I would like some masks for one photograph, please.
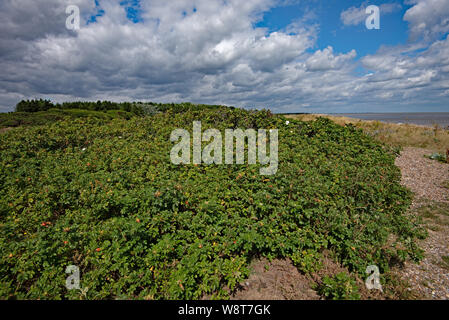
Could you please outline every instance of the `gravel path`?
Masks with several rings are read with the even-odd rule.
[[[425,299],[449,299],[449,264],[445,264],[442,257],[449,256],[449,212],[445,212],[445,208],[449,208],[446,204],[449,203],[449,189],[447,184],[449,180],[449,164],[447,164],[425,158],[424,155],[430,155],[432,152],[428,150],[416,148],[405,148],[401,154],[396,160],[396,165],[401,169],[402,175],[402,179],[401,183],[407,187],[415,193],[412,209],[419,212],[419,208],[424,206],[435,205],[442,209],[430,219],[425,220],[427,221],[429,237],[421,242],[421,246],[425,251],[425,259],[418,265],[411,263],[406,263],[404,270],[401,272],[403,279],[407,281],[411,285],[411,289],[420,293]]]
[[[401,169],[402,175],[402,184],[406,186],[414,192],[416,200],[425,199],[441,202],[449,202],[449,190],[443,185],[449,181],[449,165],[444,163],[425,158],[424,155],[430,155],[434,152],[428,150],[417,148],[404,148],[400,156],[396,160],[396,165]]]

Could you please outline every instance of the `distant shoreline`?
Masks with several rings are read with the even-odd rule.
[[[321,115],[326,115],[334,117],[344,117],[368,121],[379,121],[387,123],[404,124],[410,124],[429,127],[433,127],[437,125],[443,128],[449,128],[449,112],[418,112],[400,113],[396,112],[386,113],[388,112],[380,113],[366,113],[321,113]],[[317,115],[317,113],[288,113],[292,115],[302,115],[313,114]]]

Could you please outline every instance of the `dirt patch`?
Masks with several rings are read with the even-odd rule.
[[[322,299],[314,289],[316,285],[320,284],[324,276],[332,277],[340,272],[349,273],[347,269],[341,266],[332,259],[327,251],[325,252],[322,261],[322,267],[318,272],[306,275],[298,271],[290,259],[281,260],[277,258],[271,262],[264,258],[256,261],[252,263],[251,268],[252,272],[248,280],[241,284],[237,291],[232,295],[231,300],[318,300]],[[362,299],[384,299],[383,294],[379,291],[366,289],[365,285],[363,280],[358,278],[357,283],[359,290]]]
[[[281,260],[277,259],[270,262],[266,259],[262,259],[254,262],[251,266],[252,273],[248,279],[240,287],[231,299],[236,300],[316,300],[321,299],[312,288],[313,280],[309,277],[300,273],[290,260]]]

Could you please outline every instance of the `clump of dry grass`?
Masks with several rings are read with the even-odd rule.
[[[448,148],[449,150],[449,131],[441,128],[437,126],[431,127],[409,124],[397,124],[378,121],[361,120],[352,118],[315,114],[304,114],[302,115],[285,115],[289,118],[305,121],[312,121],[321,116],[329,119],[340,125],[351,124],[363,130],[368,134],[385,143],[393,146],[408,147],[415,147],[428,149],[445,155]]]
[[[417,208],[418,215],[427,220],[435,224],[440,225],[448,225],[449,223],[447,218],[449,215],[449,204],[442,202],[428,202]]]
[[[449,270],[449,256],[444,256],[443,255],[442,260],[439,264],[439,265],[447,270]]]

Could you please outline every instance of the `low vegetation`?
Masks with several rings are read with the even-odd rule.
[[[321,284],[317,287],[317,292],[322,296],[327,299],[338,300],[356,300],[360,299],[359,290],[355,280],[351,278],[348,274],[343,272],[335,274],[333,277],[325,276],[323,279]]]
[[[449,271],[449,256],[444,256],[443,255],[442,260],[440,264],[443,268]]]
[[[432,127],[428,127],[410,124],[399,124],[362,120],[345,117],[322,115],[322,116],[330,119],[334,122],[341,125],[352,124],[356,127],[362,129],[365,133],[386,144],[396,147],[415,147],[429,149],[439,153],[442,160],[446,160],[445,155],[448,148],[449,150],[449,130],[436,126]],[[308,121],[316,119],[321,115],[303,114],[305,115],[287,115],[287,117],[304,121]]]
[[[250,111],[216,106],[172,105],[152,105],[152,116],[115,117],[106,121],[100,117],[67,118],[42,125],[16,128],[0,134],[0,297],[25,299],[114,299],[119,298],[158,299],[197,299],[206,295],[225,298],[248,276],[250,262],[257,257],[291,258],[302,272],[309,273],[319,267],[323,251],[332,251],[334,259],[350,271],[364,277],[366,266],[376,264],[384,273],[393,262],[407,260],[420,261],[422,254],[415,241],[424,235],[417,221],[404,214],[411,203],[411,193],[399,184],[400,171],[394,164],[395,152],[352,125],[340,126],[325,118],[310,122],[291,120],[288,125],[285,118],[266,111]],[[194,120],[202,120],[203,129],[216,128],[223,132],[229,128],[279,129],[279,169],[275,176],[259,176],[259,165],[173,165],[170,161],[170,133],[177,128],[191,129]],[[66,290],[66,267],[75,264],[81,271],[81,286],[88,291]],[[340,276],[327,281],[327,286],[345,289],[332,297],[355,298],[355,290],[346,290],[347,279]]]
[[[55,104],[48,100],[24,100],[18,103],[15,112],[4,113],[0,113],[0,130],[10,128],[22,126],[30,126],[45,125],[54,122],[66,119],[87,118],[87,117],[100,119],[106,121],[118,118],[130,119],[135,116],[140,117],[152,115],[170,110],[176,113],[185,112],[190,110],[203,109],[216,109],[221,106],[215,105],[199,105],[190,103],[172,104],[165,104],[149,102],[145,103],[139,102],[127,103],[116,103],[108,101],[86,102],[67,102],[60,104]]]
[[[67,119],[84,118],[88,117],[106,120],[110,120],[116,118],[121,118],[128,119],[134,116],[132,113],[118,110],[112,110],[104,112],[79,109],[67,109],[63,110],[59,109],[49,109],[51,110],[31,113],[27,112],[18,112],[4,113],[0,114],[0,129],[5,128],[9,128],[23,126],[30,126],[45,125],[50,123]]]
[[[446,217],[449,217],[449,204],[444,202],[436,202],[434,201],[432,202],[423,203],[418,209],[417,207],[417,212],[421,217],[425,219],[429,222],[433,224],[440,225],[449,225],[449,219]]]

